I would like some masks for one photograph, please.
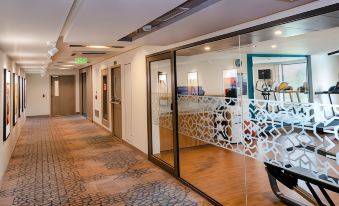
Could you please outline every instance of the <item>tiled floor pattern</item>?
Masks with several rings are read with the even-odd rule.
[[[11,158],[0,192],[0,205],[108,205],[188,205],[210,205],[207,201],[180,183],[172,177],[146,160],[145,156],[130,147],[111,137],[109,133],[79,116],[70,117],[40,118],[28,118]]]

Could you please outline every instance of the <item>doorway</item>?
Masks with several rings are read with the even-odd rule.
[[[51,76],[51,116],[58,116],[73,115],[76,113],[75,108],[75,76],[73,75],[59,75],[57,76]]]
[[[122,117],[121,96],[121,69],[120,65],[115,67],[111,68],[111,92],[112,96],[111,100],[112,110],[112,132],[115,137],[122,138]]]

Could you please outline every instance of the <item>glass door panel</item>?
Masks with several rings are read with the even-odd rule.
[[[239,58],[238,37],[228,39],[214,42],[204,45],[200,45],[190,48],[177,51],[176,57],[177,94],[178,116],[179,167],[181,178],[220,204],[225,205],[246,205],[245,172],[245,157],[243,154],[241,118],[241,103],[242,95],[243,89],[241,85],[242,81],[241,63]]]
[[[174,151],[173,124],[172,126],[173,118],[173,113],[171,85],[171,59],[161,59],[163,60],[154,61],[150,62],[149,67],[149,71],[151,99],[151,127],[152,139],[151,143],[152,149],[152,155],[156,158],[164,162],[174,168]]]

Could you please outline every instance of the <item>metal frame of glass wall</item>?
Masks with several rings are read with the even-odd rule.
[[[292,16],[266,23],[252,27],[211,38],[200,41],[175,48],[146,56],[147,80],[147,109],[148,119],[147,117],[148,125],[148,156],[149,160],[172,175],[186,185],[204,197],[215,205],[221,205],[221,204],[188,182],[180,177],[179,159],[178,126],[178,107],[177,103],[176,66],[176,51],[200,45],[241,35],[253,32],[288,23],[321,15],[339,10],[339,3],[335,4]],[[171,63],[171,73],[172,105],[173,142],[174,150],[174,165],[172,166],[161,160],[153,155],[152,142],[152,125],[151,102],[151,87],[150,66],[152,62],[159,61],[165,59],[169,59]],[[312,101],[313,98],[309,100]]]

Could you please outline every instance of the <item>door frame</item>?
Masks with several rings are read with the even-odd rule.
[[[179,177],[179,159],[178,155],[179,151],[178,146],[177,115],[178,110],[177,107],[177,100],[176,93],[177,93],[176,78],[175,51],[168,51],[163,53],[149,56],[146,57],[146,61],[147,93],[147,120],[148,142],[148,159],[152,162],[158,166],[171,174],[176,177]],[[158,158],[153,155],[152,134],[152,123],[151,96],[151,75],[150,77],[151,71],[151,63],[156,61],[160,61],[162,60],[170,60],[171,64],[171,78],[172,104],[172,117],[173,139],[173,145],[174,165],[173,167],[164,161]]]
[[[111,126],[112,130],[111,132],[114,137],[117,137],[115,136],[114,125],[114,105],[110,102],[112,102],[113,95],[114,93],[113,78],[112,78],[114,74],[113,70],[119,68],[122,73],[122,67],[119,63],[119,65],[115,65],[111,67],[110,68],[109,75],[110,73],[110,97],[109,102],[111,106],[110,105],[111,111],[110,113],[111,117]],[[123,120],[122,105],[122,93],[123,95],[122,88],[122,76],[120,76],[121,80],[121,99],[120,97],[121,105],[121,133],[123,134],[123,123],[122,118]],[[123,135],[120,137],[118,137],[116,138],[123,139]]]

